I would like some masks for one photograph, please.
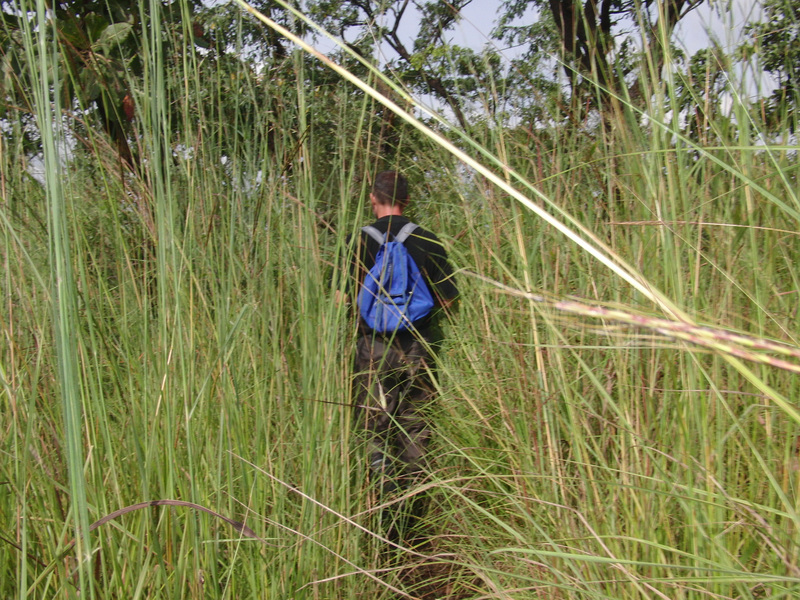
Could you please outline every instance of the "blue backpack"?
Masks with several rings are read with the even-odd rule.
[[[418,226],[409,222],[398,232],[393,241],[389,241],[390,234],[388,230],[385,237],[371,225],[361,229],[381,245],[374,264],[365,277],[364,283],[359,294],[358,303],[360,315],[372,330],[381,333],[412,330],[414,323],[428,316],[436,303],[418,267],[403,243]]]

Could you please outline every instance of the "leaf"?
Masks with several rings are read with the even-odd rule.
[[[94,101],[100,96],[102,89],[98,81],[96,73],[90,69],[85,69],[81,71],[79,78],[80,86],[83,91],[86,101]]]
[[[112,24],[105,28],[97,41],[93,45],[94,50],[102,49],[108,51],[113,47],[122,44],[129,36],[133,28],[132,23],[123,22]]]
[[[17,16],[6,13],[7,12],[0,11],[0,23],[2,23],[3,33],[7,30],[19,30],[21,27],[21,18]]]
[[[109,19],[102,15],[93,12],[86,15],[84,19],[84,25],[86,32],[86,34],[92,44],[96,43],[100,38],[103,32],[112,23]]]
[[[76,49],[80,51],[88,49],[88,41],[85,32],[80,28],[77,20],[73,19],[63,19],[58,21],[58,33],[61,38]]]

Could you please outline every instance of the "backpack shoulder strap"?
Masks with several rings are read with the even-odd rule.
[[[406,240],[418,227],[415,223],[409,222],[401,229],[395,237],[395,241],[402,243],[404,243]]]
[[[373,239],[379,244],[384,244],[388,239],[388,230],[386,237],[378,231],[375,227],[370,225],[364,226],[361,230],[368,235]]]

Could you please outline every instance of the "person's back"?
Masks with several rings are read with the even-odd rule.
[[[452,270],[447,259],[446,251],[436,235],[418,225],[404,242],[409,254],[420,270],[435,300],[435,306],[429,317],[415,323],[415,329],[428,340],[429,327],[440,315],[439,309],[450,304],[458,293],[453,281]],[[372,269],[381,246],[379,242],[362,231],[354,261],[352,263],[352,280],[362,284],[366,273]],[[411,221],[403,215],[388,215],[380,218],[370,225],[384,237],[388,231],[390,241]],[[360,319],[361,332],[371,333],[370,328]]]
[[[355,389],[358,420],[368,439],[370,470],[380,483],[383,493],[407,485],[422,469],[430,432],[422,413],[433,398],[434,389],[429,376],[434,363],[429,352],[430,344],[437,342],[436,325],[442,309],[451,306],[458,294],[444,247],[435,235],[421,227],[417,227],[404,244],[422,274],[433,296],[435,306],[431,314],[413,324],[409,331],[376,332],[360,317],[355,362]],[[377,219],[372,225],[380,234],[393,239],[410,221],[402,215],[408,200],[406,180],[402,175],[390,171],[377,174],[370,197],[373,211]],[[366,275],[374,263],[382,244],[363,231],[354,242],[351,272],[353,283],[360,289]],[[390,528],[390,534],[397,535],[396,528]]]

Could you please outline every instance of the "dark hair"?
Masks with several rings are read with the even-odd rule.
[[[397,204],[404,206],[408,200],[408,189],[406,177],[394,171],[385,171],[377,174],[372,188],[372,192],[379,204],[386,205],[393,205]]]

